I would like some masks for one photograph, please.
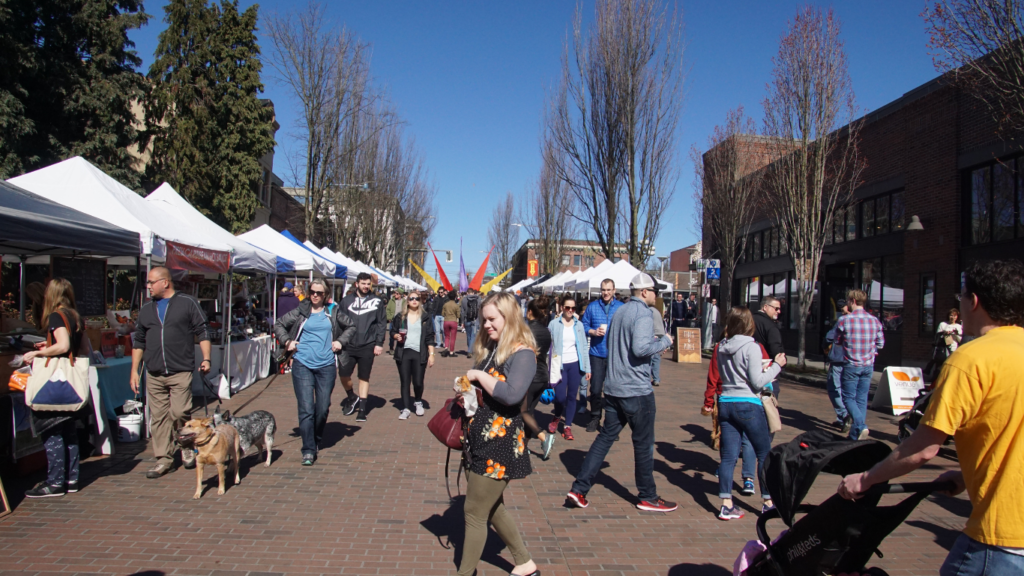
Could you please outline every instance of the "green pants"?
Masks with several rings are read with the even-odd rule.
[[[465,537],[458,576],[472,576],[479,562],[487,537],[488,523],[490,523],[509,549],[517,566],[530,561],[531,557],[511,516],[503,504],[503,492],[508,484],[508,480],[498,480],[485,477],[468,471],[466,497],[464,506],[465,518]]]

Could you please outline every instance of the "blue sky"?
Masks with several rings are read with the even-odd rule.
[[[431,239],[435,249],[455,249],[455,262],[444,266],[449,277],[457,275],[459,239],[463,237],[467,272],[472,275],[487,251],[487,227],[493,208],[508,190],[523,197],[537,178],[540,166],[538,143],[546,94],[558,79],[562,51],[576,4],[566,0],[488,2],[408,0],[378,1],[326,0],[328,17],[373,46],[372,72],[378,85],[385,87],[407,123],[438,189],[438,224]],[[713,127],[723,121],[728,110],[741,104],[760,123],[762,101],[779,40],[798,7],[809,2],[720,0],[713,2],[681,1],[685,27],[687,77],[686,96],[677,135],[680,176],[671,209],[656,243],[658,256],[696,242],[692,213],[693,168],[688,158],[691,145],[704,146]],[[936,76],[927,47],[927,37],[921,15],[925,0],[859,0],[838,3],[810,2],[824,7],[833,6],[842,23],[852,81],[861,112],[876,109]],[[280,125],[275,172],[287,181],[290,174],[285,158],[296,153],[297,108],[287,89],[264,67],[265,96],[274,100]],[[147,27],[131,33],[146,70],[152,61],[158,34],[164,29],[162,1],[149,1],[145,10],[153,17]],[[260,1],[260,15],[302,8],[301,1]],[[593,14],[593,2],[582,2],[585,18]],[[269,55],[269,42],[260,42]],[[241,0],[243,8],[254,3]]]

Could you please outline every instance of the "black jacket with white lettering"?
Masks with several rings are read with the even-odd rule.
[[[341,311],[349,316],[355,325],[356,331],[349,344],[349,348],[359,348],[369,345],[382,346],[387,329],[386,310],[386,302],[375,294],[371,293],[365,297],[360,297],[358,291],[345,296],[341,301]]]

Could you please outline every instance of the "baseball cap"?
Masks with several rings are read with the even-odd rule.
[[[291,282],[285,282],[284,284],[284,288],[290,289],[294,288],[294,284]]]
[[[632,278],[629,288],[638,290],[643,289],[651,289],[655,287],[654,281],[650,275],[645,273],[639,273]]]

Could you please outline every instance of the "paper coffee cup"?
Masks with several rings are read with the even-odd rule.
[[[605,330],[607,329],[607,324],[601,324],[600,327],[600,329]]]

